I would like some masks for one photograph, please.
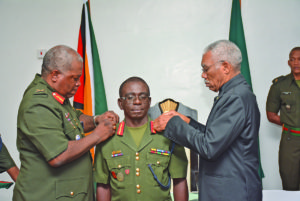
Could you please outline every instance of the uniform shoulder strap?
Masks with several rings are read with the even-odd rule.
[[[286,77],[282,75],[283,76],[280,76],[272,80],[273,84],[274,84],[281,81]]]

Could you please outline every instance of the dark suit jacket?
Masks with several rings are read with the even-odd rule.
[[[260,114],[255,97],[242,75],[238,75],[222,86],[219,92],[219,96],[215,98],[213,107],[207,121],[206,125],[201,124],[191,119],[189,126],[177,116],[173,117],[167,125],[163,135],[179,144],[189,148],[200,154],[199,173],[198,187],[199,191],[199,200],[204,201],[262,201],[262,187],[260,178],[258,174],[259,166],[258,143],[258,134],[260,123]]]

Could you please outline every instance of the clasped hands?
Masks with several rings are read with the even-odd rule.
[[[101,115],[97,115],[95,118],[95,122],[98,124],[99,124],[104,121],[105,122],[109,124],[112,124],[112,127],[115,132],[116,128],[116,125],[119,121],[119,116],[115,113],[112,111],[108,111],[106,112]]]

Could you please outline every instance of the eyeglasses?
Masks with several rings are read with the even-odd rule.
[[[137,100],[137,97],[142,103],[146,103],[149,100],[150,96],[149,98],[148,94],[141,94],[137,95],[129,94],[129,95],[124,96],[126,97],[119,97],[125,101],[127,102],[125,103],[131,104]]]
[[[204,65],[202,67],[202,71],[203,73],[207,73],[207,72],[209,69],[211,67],[217,64],[217,63],[224,62],[224,60],[220,60],[218,61],[213,64],[208,66]]]

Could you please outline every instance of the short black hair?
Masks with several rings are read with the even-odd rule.
[[[141,82],[145,84],[147,88],[149,97],[150,95],[150,90],[148,85],[145,80],[139,77],[135,76],[134,76],[132,77],[131,77],[127,79],[120,85],[119,91],[119,95],[120,97],[122,96],[121,92],[122,94],[122,90],[124,86],[124,85],[130,82]]]
[[[295,47],[290,51],[289,56],[290,59],[292,53],[295,51],[300,51],[300,47]]]

